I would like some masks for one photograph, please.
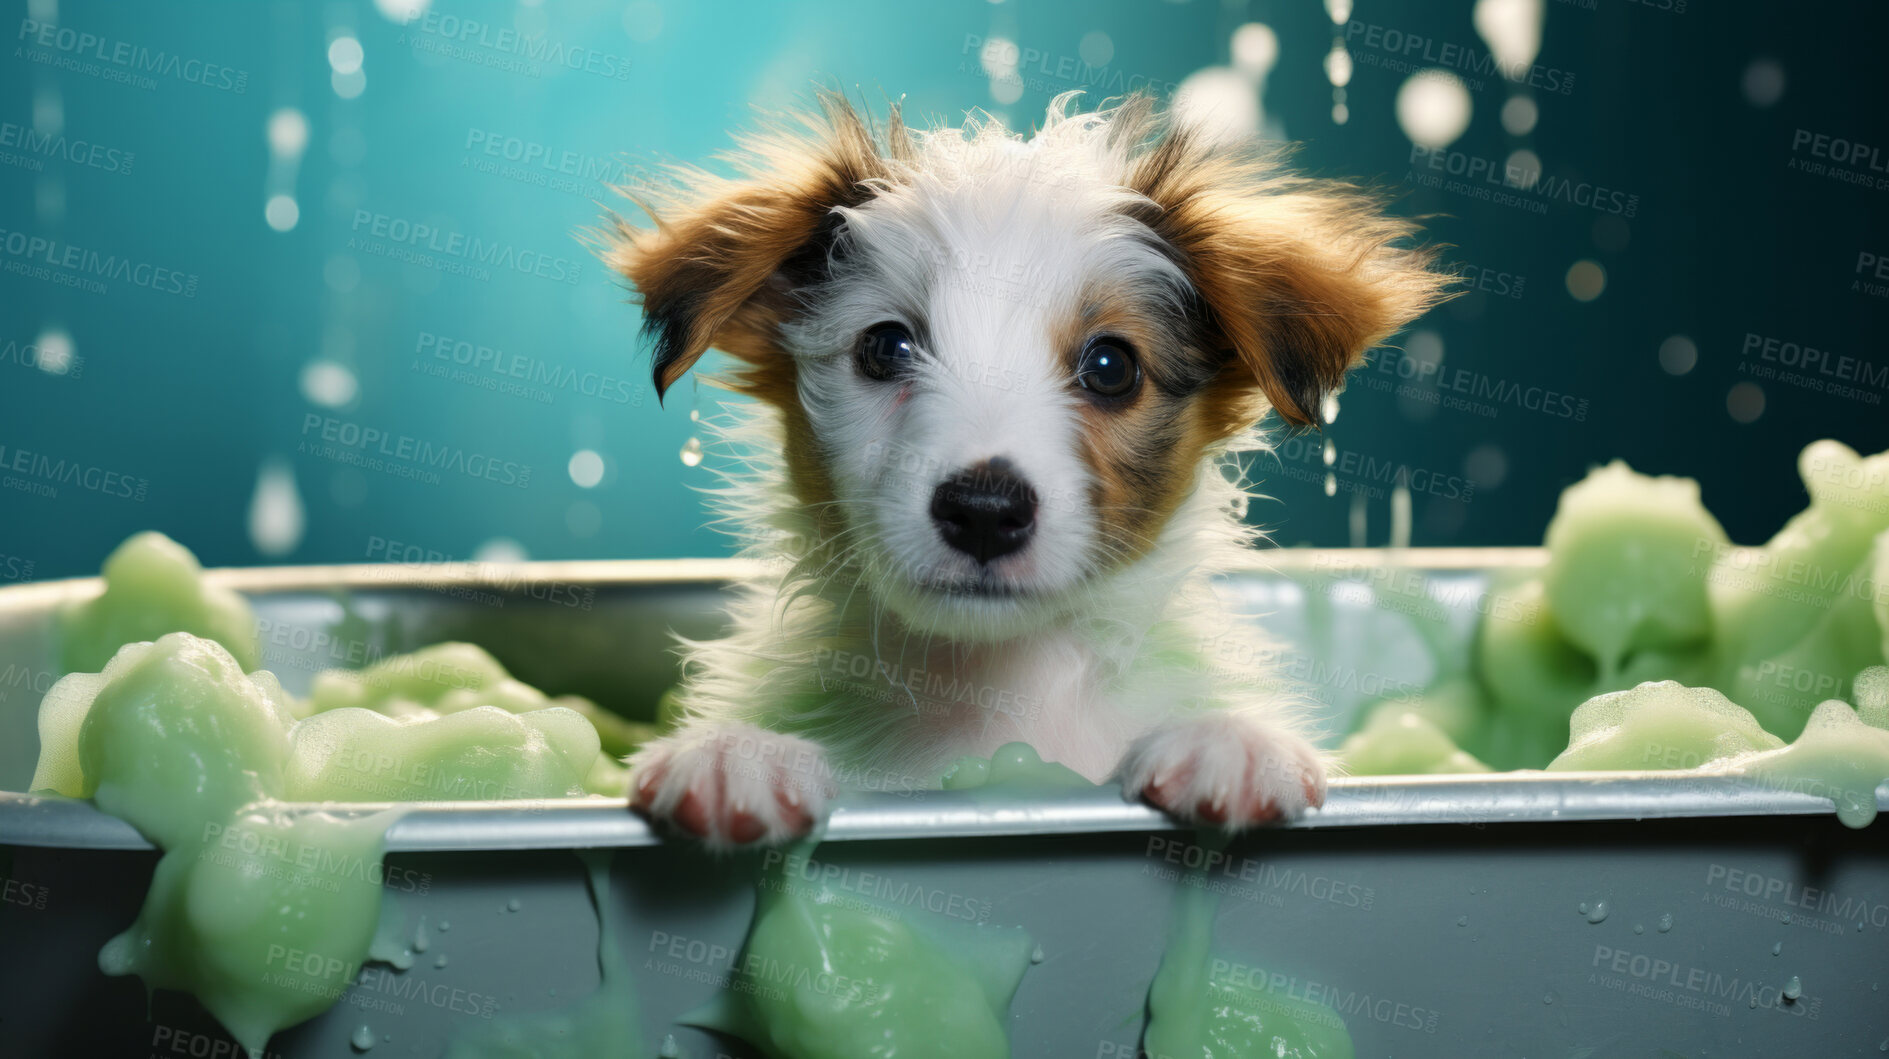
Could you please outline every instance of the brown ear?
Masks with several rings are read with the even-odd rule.
[[[1284,421],[1298,426],[1319,424],[1322,399],[1342,386],[1345,372],[1361,363],[1365,353],[1447,296],[1452,277],[1434,271],[1435,249],[1400,245],[1418,229],[1413,222],[1384,214],[1380,201],[1351,185],[1287,175],[1275,155],[1226,146],[1186,124],[1159,124],[1143,103],[1132,112],[1155,137],[1131,167],[1128,185],[1153,203],[1138,215],[1176,252],[1201,299],[1207,338],[1239,362]]]
[[[742,175],[731,179],[688,168],[672,171],[672,187],[619,189],[653,219],[654,228],[638,229],[616,216],[604,252],[607,263],[633,285],[644,312],[643,334],[654,339],[654,380],[659,398],[712,346],[752,362],[768,355],[775,346],[778,327],[791,306],[790,289],[818,280],[840,225],[836,208],[861,205],[872,193],[867,182],[887,177],[886,149],[844,96],[822,92],[818,112],[746,140],[730,160]],[[902,147],[905,134],[894,106],[886,140]]]

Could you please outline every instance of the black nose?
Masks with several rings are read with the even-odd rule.
[[[998,457],[962,470],[936,487],[931,504],[931,514],[946,544],[984,563],[1022,549],[1034,531],[1037,497],[1026,481],[1016,473],[1008,461]]]

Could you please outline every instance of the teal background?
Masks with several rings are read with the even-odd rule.
[[[1595,463],[1623,456],[1641,470],[1695,475],[1735,539],[1762,540],[1802,503],[1794,455],[1808,440],[1831,435],[1867,452],[1889,447],[1884,403],[1766,381],[1763,415],[1740,424],[1726,410],[1748,332],[1794,341],[1882,366],[1887,298],[1859,286],[1858,254],[1889,253],[1888,194],[1792,169],[1798,128],[1888,148],[1883,4],[1701,4],[1679,13],[1651,3],[1548,4],[1540,64],[1578,75],[1568,96],[1536,92],[1541,122],[1526,138],[1506,134],[1496,114],[1512,89],[1485,84],[1456,151],[1497,158],[1526,145],[1553,175],[1623,188],[1639,197],[1628,223],[1565,207],[1541,216],[1410,185],[1410,146],[1392,114],[1400,75],[1360,62],[1346,90],[1350,121],[1336,126],[1323,61],[1337,28],[1316,3],[1212,2],[659,3],[438,1],[432,11],[599,53],[599,70],[501,70],[495,48],[441,56],[439,34],[394,23],[369,3],[6,4],[0,122],[29,128],[55,110],[65,134],[130,159],[112,168],[60,158],[0,156],[0,466],[21,453],[144,484],[141,500],[67,481],[52,495],[0,488],[0,581],[87,573],[128,533],[161,528],[214,564],[359,561],[419,556],[664,557],[724,553],[698,495],[716,461],[690,468],[680,455],[717,395],[690,382],[656,405],[626,294],[578,242],[609,199],[592,173],[565,189],[478,171],[468,141],[484,133],[637,170],[668,160],[707,162],[756,112],[803,102],[815,81],[841,85],[872,103],[902,95],[909,115],[959,120],[968,107],[988,107],[1027,127],[1057,89],[1082,86],[1056,69],[1096,29],[1113,43],[1112,70],[1161,87],[1226,61],[1235,28],[1264,21],[1281,42],[1264,94],[1270,131],[1304,142],[1300,163],[1317,173],[1367,178],[1399,192],[1398,210],[1428,214],[1454,260],[1525,280],[1522,298],[1472,294],[1420,324],[1443,341],[1446,366],[1587,401],[1581,421],[1504,406],[1496,417],[1441,410],[1355,383],[1327,434],[1338,451],[1470,486],[1468,502],[1419,491],[1413,508],[1414,544],[1536,544],[1559,491]],[[1357,481],[1326,497],[1314,439],[1255,469],[1278,502],[1252,508],[1281,544],[1385,543],[1389,495],[1365,495],[1363,534],[1356,533]],[[530,471],[522,488],[451,472],[426,485],[303,452],[314,414]],[[484,281],[385,258],[363,247],[357,210],[546,255],[576,283],[498,269]],[[105,79],[29,39],[33,19],[244,73],[241,92],[158,75],[148,87]],[[613,399],[557,389],[549,403],[425,374],[424,333],[492,347],[549,370],[607,377]],[[51,240],[196,276],[191,296],[111,280],[102,294],[26,275],[18,238]],[[248,528],[260,472],[269,463],[291,470],[304,522],[286,552],[265,554]],[[1358,2],[1352,18],[1480,47],[1468,5]],[[999,35],[1051,56],[1012,105],[995,103],[977,46]],[[266,123],[285,106],[306,115],[307,147],[293,166],[272,165]],[[336,94],[327,45],[344,34],[362,42],[365,89],[354,99]],[[311,401],[302,378],[315,360],[346,368],[356,393],[334,409]],[[1756,59],[1773,59],[1787,77],[1776,103],[1754,106],[1740,81]],[[64,376],[38,369],[33,348],[49,330],[66,332],[79,359]],[[1587,304],[1568,296],[1562,276],[1580,258],[1606,268],[1606,291]],[[1681,376],[1660,369],[1660,343],[1678,333],[1697,344],[1698,365]],[[583,489],[566,470],[578,449],[602,455],[603,480]],[[284,233],[264,223],[267,199],[292,193],[300,220]]]

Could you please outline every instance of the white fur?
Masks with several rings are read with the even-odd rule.
[[[1051,329],[1094,279],[1126,280],[1132,296],[1159,301],[1185,296],[1188,282],[1143,226],[1121,215],[1126,155],[1097,114],[1064,117],[1060,105],[1028,144],[992,124],[925,134],[910,172],[846,217],[833,280],[807,296],[809,313],[785,335],[845,527],[835,536],[788,497],[776,415],[760,405],[731,411],[717,449],[742,461],[715,500],[752,555],[784,561],[778,578],[742,587],[727,638],[686,644],[683,730],[637,752],[640,807],[670,817],[687,793],[768,811],[782,799],[831,786],[891,790],[933,787],[954,759],[1019,741],[1099,782],[1121,773],[1129,797],[1148,793],[1176,814],[1194,819],[1203,800],[1233,828],[1297,811],[1323,795],[1319,758],[1293,723],[1300,696],[1264,664],[1276,654],[1248,621],[1230,614],[1211,584],[1212,573],[1250,561],[1253,533],[1240,521],[1248,496],[1226,471],[1233,449],[1260,447],[1256,433],[1209,455],[1190,493],[1140,559],[1117,562],[1126,542],[1099,539],[1071,381],[1050,353]],[[1042,497],[1031,543],[985,568],[943,544],[928,512],[934,487],[951,474],[992,456],[1010,459]],[[851,355],[858,335],[875,323],[923,318],[930,332],[918,375],[906,386],[861,378]],[[815,774],[763,769],[725,786],[728,725],[755,726],[819,745]],[[982,583],[1014,589],[1011,596],[970,596],[954,589]],[[770,841],[792,832],[778,813],[762,821]],[[729,841],[726,818],[713,819],[710,839]]]

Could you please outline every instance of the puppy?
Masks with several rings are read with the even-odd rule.
[[[1040,130],[1026,139],[985,118],[925,132],[904,126],[896,109],[878,126],[834,94],[800,119],[743,141],[733,179],[680,170],[669,186],[627,192],[655,221],[648,229],[614,218],[604,254],[640,297],[660,396],[714,346],[740,363],[727,386],[755,400],[725,430],[746,461],[716,497],[751,554],[776,560],[774,577],[741,588],[726,638],[685,644],[681,727],[632,755],[632,806],[719,845],[780,841],[807,832],[836,788],[931,788],[954,760],[1018,741],[1098,782],[1110,779],[1178,818],[1238,829],[1322,803],[1326,775],[1268,645],[1215,594],[1212,574],[1250,561],[1245,489],[1230,471],[1269,410],[1290,426],[1319,425],[1323,403],[1366,352],[1444,296],[1432,252],[1407,245],[1415,227],[1352,186],[1293,177],[1265,152],[1222,144],[1139,96],[1095,112],[1077,112],[1073,92],[1054,101]]]

